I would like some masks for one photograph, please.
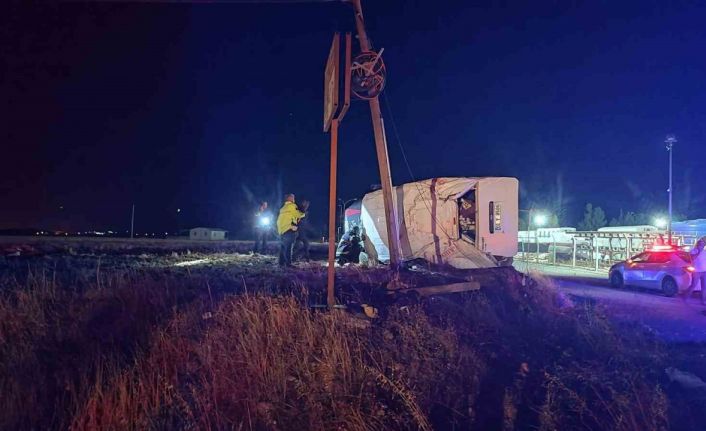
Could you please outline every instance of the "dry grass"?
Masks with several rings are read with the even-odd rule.
[[[661,347],[635,329],[615,328],[598,309],[571,305],[548,284],[521,283],[516,277],[498,277],[495,287],[476,292],[433,298],[413,306],[389,305],[371,325],[343,312],[329,313],[313,312],[303,304],[323,286],[323,270],[317,269],[289,273],[241,263],[233,256],[228,265],[175,270],[125,271],[94,264],[69,275],[51,270],[22,272],[22,276],[4,274],[0,282],[0,429],[222,429],[265,430],[502,429],[658,431],[668,429],[669,402],[659,383],[659,372],[666,360]],[[341,271],[342,298],[360,299],[361,292],[369,295],[390,275],[380,270],[361,271],[354,269]]]
[[[247,295],[225,301],[210,320],[200,323],[180,316],[173,320],[167,329],[156,334],[147,356],[138,362],[131,372],[123,373],[95,388],[85,407],[74,421],[73,429],[116,429],[129,425],[134,429],[156,428],[239,429],[304,429],[313,430],[336,429],[432,429],[422,403],[430,403],[429,398],[420,400],[405,380],[406,374],[403,370],[399,377],[388,375],[388,369],[372,359],[381,353],[370,342],[370,329],[356,329],[358,325],[350,325],[350,316],[340,313],[311,313],[292,298],[255,297]],[[438,351],[419,345],[415,350],[419,360],[434,361]],[[411,318],[396,320],[396,326],[409,330],[420,324]],[[402,370],[416,364],[395,362],[388,364]],[[194,327],[204,326],[202,337],[194,337]],[[445,354],[453,356],[454,343],[448,345]]]
[[[616,334],[608,330],[600,316],[589,317],[593,311],[559,312],[547,319],[547,328],[555,324],[567,327],[566,333],[547,334],[546,344],[558,342],[564,334],[571,333],[575,341],[555,346],[561,353],[556,356],[535,338],[522,345],[508,337],[506,346],[496,343],[504,330],[498,326],[494,335],[488,326],[469,333],[460,322],[429,307],[395,308],[377,325],[361,330],[346,313],[323,314],[309,312],[292,298],[243,296],[227,299],[211,319],[203,321],[196,311],[176,317],[166,330],[158,332],[147,354],[134,368],[96,386],[84,409],[75,418],[73,429],[111,429],[129,426],[135,429],[347,429],[354,430],[383,429],[523,429],[529,426],[545,430],[581,429],[596,430],[667,430],[667,398],[650,374],[634,361],[632,346],[616,347]],[[479,313],[493,313],[496,298],[477,293],[463,305]],[[581,318],[598,320],[591,334],[577,334],[575,326]],[[547,293],[527,302],[546,303],[553,300]],[[593,352],[585,357],[570,357],[582,349]],[[595,344],[598,333],[609,339],[603,344]],[[612,359],[599,367],[601,355],[610,355]],[[526,335],[512,322],[508,329]],[[505,296],[506,313],[514,305]],[[516,362],[516,356],[528,362]]]
[[[148,346],[152,332],[191,304],[210,309],[228,292],[241,293],[247,286],[253,291],[302,293],[300,283],[289,279],[281,272],[271,272],[267,265],[236,265],[230,270],[219,267],[173,270],[172,261],[190,257],[165,258],[155,261],[167,265],[141,270],[118,268],[112,256],[61,256],[51,259],[43,259],[30,265],[23,260],[0,262],[0,394],[0,429],[65,429],[72,420],[71,412],[84,402],[95,382],[114,375],[133,363],[140,351]],[[138,269],[149,258],[134,256]]]
[[[519,429],[536,428],[546,430],[664,430],[669,428],[667,398],[660,385],[659,374],[667,359],[662,347],[638,328],[615,328],[600,310],[589,306],[572,305],[549,285],[529,283],[524,286],[520,283],[507,283],[497,289],[488,289],[470,294],[462,301],[438,300],[428,304],[427,313],[438,325],[453,327],[454,333],[469,345],[475,347],[485,361],[488,371],[481,382],[481,394],[475,408],[478,413],[474,425],[475,429]]]
[[[171,313],[179,304],[189,302],[196,297],[193,284],[184,279],[180,288],[172,288],[171,283],[133,274],[106,276],[97,275],[102,280],[92,288],[84,290],[58,285],[50,274],[30,274],[22,286],[13,289],[6,286],[0,298],[0,391],[3,395],[0,399],[0,429],[59,428],[66,425],[66,413],[84,396],[86,385],[108,363],[123,367],[131,361],[140,345],[146,344],[152,327]]]

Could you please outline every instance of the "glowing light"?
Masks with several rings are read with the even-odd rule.
[[[271,221],[270,218],[265,216],[260,218],[260,224],[263,226],[269,226]]]
[[[667,221],[666,219],[662,217],[659,217],[654,219],[653,224],[657,227],[661,229],[663,229],[667,227]]]
[[[695,267],[691,266],[687,266],[686,268],[685,266],[685,270],[688,272],[693,272],[695,271]]]
[[[536,214],[533,218],[533,223],[538,227],[544,226],[547,223],[548,219],[546,215],[544,214]]]
[[[674,250],[674,247],[670,245],[653,245],[650,251],[669,251]]]

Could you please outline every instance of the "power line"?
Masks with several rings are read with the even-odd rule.
[[[406,166],[414,184],[420,194],[423,195],[424,191],[414,175],[411,166],[409,162],[396,125],[392,111],[391,105],[387,96],[386,92],[383,92],[384,99],[392,125],[393,131],[404,160]],[[432,217],[443,234],[450,238],[453,238],[440,222],[438,218],[434,215],[426,200],[423,200],[424,205],[431,217]],[[472,258],[459,249],[457,249],[462,255],[472,261]],[[473,246],[481,252],[482,252],[474,240]],[[476,210],[477,212],[477,205]]]
[[[392,125],[393,131],[404,160],[406,166],[413,183],[416,179],[413,173],[410,165],[399,134],[397,126],[392,113],[392,109],[386,92],[383,92],[383,96]]]

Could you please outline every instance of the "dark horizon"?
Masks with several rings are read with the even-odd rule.
[[[339,2],[282,4],[190,4],[86,2],[29,4],[19,2],[4,6],[0,19],[1,77],[4,155],[0,169],[0,228],[29,227],[76,230],[125,230],[129,225],[131,204],[136,204],[136,231],[160,231],[204,225],[244,232],[260,199],[277,208],[284,191],[312,201],[312,218],[317,225],[324,226],[328,195],[328,136],[321,132],[323,67],[333,31],[353,31],[350,7]],[[648,213],[667,211],[667,155],[663,142],[666,134],[676,134],[674,213],[690,218],[705,217],[706,193],[698,186],[706,136],[704,76],[705,6],[632,3],[572,5],[552,2],[510,8],[491,3],[363,2],[368,29],[376,48],[383,48],[389,83],[381,100],[386,121],[394,185],[412,180],[400,151],[400,140],[416,179],[438,176],[512,176],[520,179],[522,207],[562,208],[562,224],[576,225],[587,201],[603,208],[611,219],[621,210]],[[361,195],[379,180],[367,103],[354,102],[340,129],[339,196],[345,200]]]

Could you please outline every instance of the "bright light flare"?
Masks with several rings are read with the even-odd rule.
[[[667,227],[667,221],[666,219],[662,217],[658,217],[653,220],[653,224],[657,227],[661,229],[663,229]]]
[[[269,226],[271,222],[270,218],[265,216],[260,218],[260,225],[263,226]]]
[[[548,218],[545,214],[535,214],[533,218],[533,222],[538,228],[547,224]]]

